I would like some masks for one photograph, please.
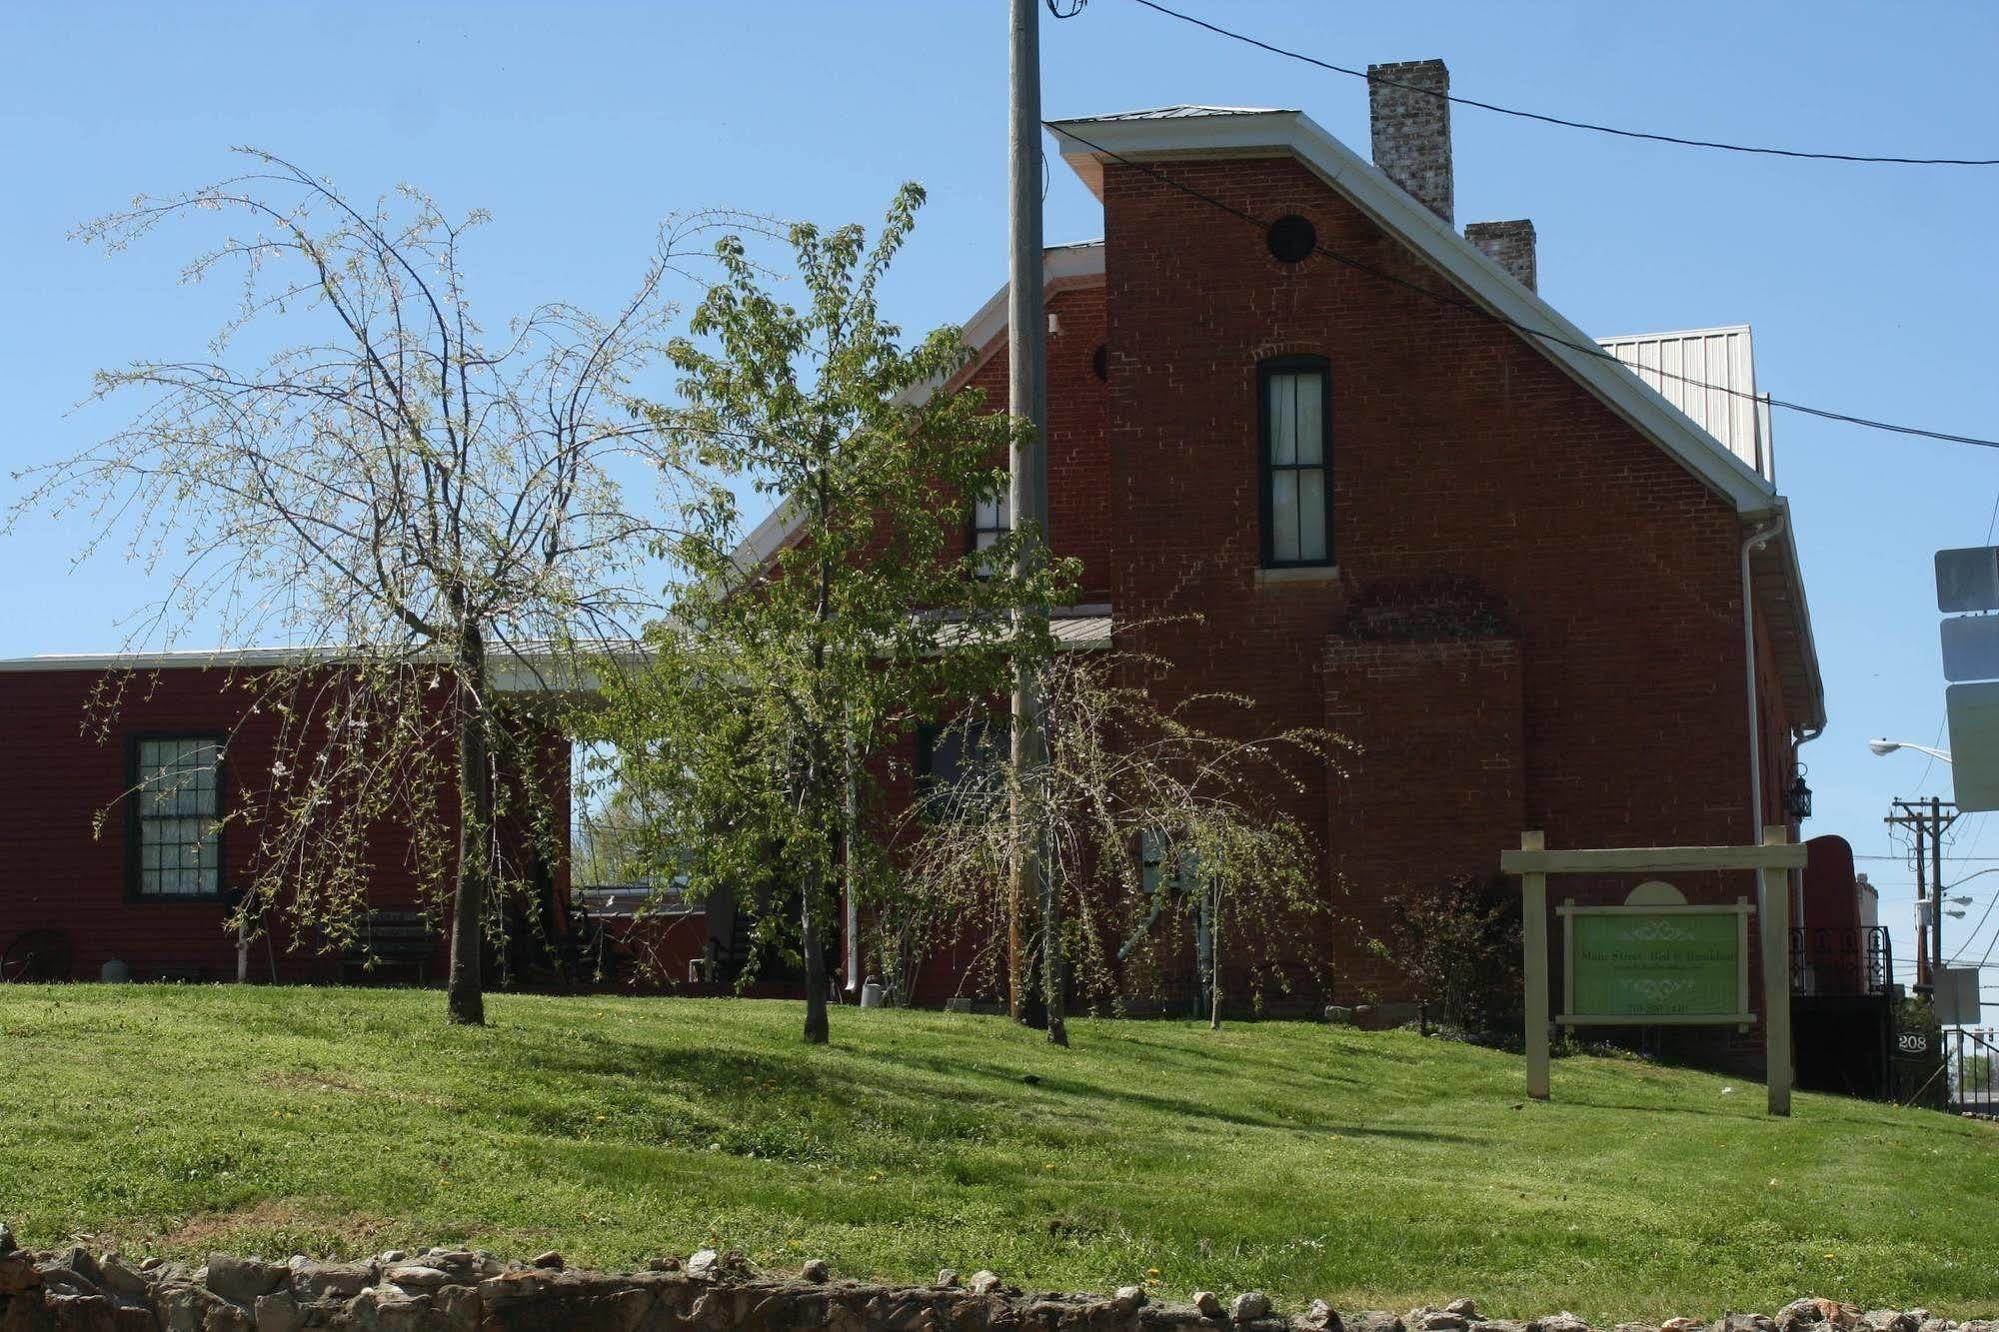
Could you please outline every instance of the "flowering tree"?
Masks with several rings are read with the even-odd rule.
[[[532,753],[551,716],[511,716],[496,701],[500,676],[564,687],[586,646],[626,637],[655,600],[644,592],[649,548],[666,539],[655,496],[627,497],[633,478],[677,495],[691,468],[674,431],[633,403],[631,377],[659,355],[670,309],[661,289],[690,237],[718,219],[706,216],[669,228],[627,301],[605,318],[564,303],[544,304],[491,335],[477,322],[464,284],[463,241],[483,214],[452,220],[415,188],[366,204],[273,154],[247,149],[244,173],[180,196],[141,199],[79,229],[81,239],[116,251],[168,224],[214,214],[234,228],[185,268],[187,281],[240,271],[242,303],[200,357],[139,362],[99,373],[93,397],[138,400],[131,423],[91,449],[18,475],[29,487],[13,513],[44,509],[85,524],[84,554],[110,549],[170,576],[168,595],[139,614],[131,645],[171,646],[186,625],[215,622],[222,641],[321,645],[242,678],[248,708],[281,713],[281,741],[266,784],[229,815],[256,828],[251,902],[282,902],[336,942],[350,937],[370,879],[369,831],[388,822],[407,833],[411,868],[452,920],[448,1012],[454,1022],[483,1022],[481,948],[495,917],[485,908],[532,877],[497,832],[502,820],[531,826],[539,780],[506,781],[495,756]],[[108,712],[130,683],[112,680],[99,697]],[[245,342],[264,350],[226,360]]]

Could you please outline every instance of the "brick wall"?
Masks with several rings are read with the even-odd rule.
[[[221,901],[133,897],[127,859],[128,833],[123,795],[130,781],[128,743],[140,733],[228,735],[223,777],[225,814],[240,807],[240,792],[268,781],[279,721],[269,709],[251,714],[243,677],[221,670],[183,668],[136,675],[104,740],[84,733],[92,690],[108,678],[94,669],[0,672],[0,711],[6,715],[10,761],[0,772],[0,860],[8,869],[0,894],[0,948],[28,929],[57,929],[70,936],[75,977],[93,980],[106,960],[126,962],[135,978],[234,979],[237,940],[224,926],[227,909]],[[256,942],[251,955],[250,977],[267,981],[273,958],[281,980],[334,979],[338,959],[318,953],[316,937],[295,930],[281,904],[271,914],[271,943]],[[406,909],[420,905],[418,885],[408,863],[409,838],[397,828],[377,825],[368,836],[371,908]],[[223,885],[235,889],[247,883],[255,853],[256,829],[234,824],[223,832]],[[564,778],[551,814],[567,826],[567,745],[552,738],[546,760]],[[433,978],[445,974],[442,936],[429,968]],[[566,865],[553,866],[555,892],[566,896]]]
[[[1108,392],[1095,367],[1105,334],[1104,292],[1100,283],[1063,286],[1050,294],[1046,308],[1060,326],[1046,341],[1049,411],[1048,444],[1050,546],[1058,555],[1080,559],[1084,567],[1078,594],[1083,602],[1101,601],[1109,594],[1110,524],[1109,454],[1106,441]],[[1008,349],[1003,335],[984,353],[964,382],[984,393],[990,409],[1004,412],[1008,403]]]
[[[1330,875],[1364,886],[1489,871],[1522,827],[1545,829],[1552,846],[1739,842],[1748,832],[1738,519],[1726,504],[1508,329],[1319,257],[1291,266],[1272,258],[1257,230],[1135,167],[1105,166],[1111,475],[1111,595],[1121,621],[1197,611],[1200,624],[1165,624],[1122,641],[1172,657],[1186,687],[1240,691],[1258,699],[1269,726],[1342,723],[1367,741],[1344,788],[1316,777],[1295,810],[1328,833]],[[1309,582],[1260,579],[1256,364],[1264,357],[1305,353],[1331,360],[1335,574]],[[1292,159],[1170,163],[1180,182],[1255,216],[1305,215],[1324,247],[1439,290],[1445,281]],[[1328,646],[1355,599],[1387,580],[1475,577],[1511,621],[1513,642],[1390,653]],[[1786,719],[1766,671],[1766,788],[1776,790]],[[1455,725],[1471,727],[1457,756],[1450,745]]]
[[[1434,886],[1437,876],[1411,878],[1414,867],[1455,864],[1469,871],[1496,869],[1494,848],[1517,836],[1523,815],[1524,775],[1522,768],[1523,686],[1520,645],[1510,638],[1418,643],[1358,641],[1335,635],[1326,641],[1324,669],[1326,723],[1358,744],[1350,780],[1332,782],[1324,825],[1338,854],[1338,909],[1351,928],[1334,938],[1346,945],[1347,961],[1340,971],[1343,996],[1396,992],[1401,977],[1362,946],[1367,939],[1389,940],[1392,904],[1410,889]]]

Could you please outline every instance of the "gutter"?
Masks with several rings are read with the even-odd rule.
[[[1785,530],[1787,519],[1780,513],[1772,521],[1752,531],[1743,542],[1740,553],[1740,577],[1744,628],[1746,699],[1748,725],[1751,834],[1747,845],[1761,845],[1764,825],[1763,795],[1761,783],[1761,745],[1751,560],[1753,553]]]

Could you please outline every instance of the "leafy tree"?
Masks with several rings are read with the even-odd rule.
[[[826,946],[842,870],[852,889],[880,876],[881,851],[859,828],[873,777],[866,762],[949,701],[1003,691],[1015,656],[1043,659],[1052,648],[1046,626],[1013,627],[1015,609],[1060,599],[1069,570],[1049,562],[1015,575],[1018,532],[977,553],[956,550],[971,502],[1002,494],[1014,423],[971,391],[946,387],[970,357],[956,328],[939,329],[909,347],[878,311],[878,287],[910,232],[923,192],[905,185],[871,243],[861,227],[792,226],[788,236],[802,299],[796,308],[772,292],[768,273],[733,236],[717,248],[726,279],[709,291],[669,354],[682,373],[680,404],[656,409],[651,419],[695,445],[717,483],[683,511],[686,531],[669,552],[689,573],[669,616],[650,630],[651,669],[613,677],[598,733],[616,749],[607,776],[652,811],[643,845],[655,868],[684,872],[696,897],[725,883],[756,916],[759,940],[779,944],[802,962],[807,1000],[804,1039],[828,1039]],[[737,562],[742,528],[730,482],[775,499],[797,522],[796,536],[762,563]]]
[[[634,501],[621,478],[650,476],[675,494],[689,462],[671,430],[633,407],[629,379],[661,355],[669,310],[661,284],[707,216],[670,228],[624,305],[605,318],[564,303],[543,304],[492,337],[478,324],[466,289],[462,243],[483,214],[453,220],[412,187],[368,204],[270,153],[247,149],[244,173],[185,194],[139,200],[79,229],[81,239],[117,251],[168,223],[212,215],[239,225],[184,270],[190,282],[240,268],[243,298],[202,357],[142,361],[98,374],[93,397],[141,400],[131,424],[76,456],[30,470],[13,519],[43,507],[86,524],[85,554],[109,548],[170,576],[166,597],[142,613],[130,646],[172,647],[189,626],[212,623],[222,641],[327,644],[242,677],[247,709],[282,716],[276,762],[230,816],[252,826],[258,851],[244,917],[280,901],[339,947],[368,900],[370,830],[392,824],[407,836],[411,868],[452,922],[447,1012],[454,1022],[483,1022],[482,941],[499,926],[487,905],[532,885],[536,871],[498,834],[502,822],[548,831],[543,781],[498,772],[495,755],[533,753],[551,718],[507,715],[496,699],[500,673],[563,679],[580,662],[574,644],[631,635],[655,603],[637,591],[649,548],[663,537],[651,481]],[[113,679],[100,696],[108,714],[124,693]],[[226,362],[240,340],[260,349]]]
[[[1349,747],[1339,736],[1313,727],[1258,731],[1255,701],[1233,694],[1197,693],[1164,703],[1172,666],[1157,657],[1122,651],[1055,655],[1041,666],[1051,741],[1050,762],[1038,790],[1019,791],[1003,745],[964,743],[958,780],[926,791],[905,822],[900,907],[946,935],[965,933],[987,941],[980,966],[995,967],[1009,909],[1004,887],[1012,840],[1003,812],[1016,800],[1046,832],[1057,899],[1053,913],[1067,928],[1037,932],[1052,1024],[1060,1019],[1065,972],[1084,995],[1112,1001],[1157,994],[1158,957],[1195,946],[1210,1024],[1219,1027],[1226,1004],[1224,954],[1232,954],[1253,1004],[1289,986],[1288,965],[1315,965],[1286,947],[1331,906],[1317,841],[1271,797],[1300,789],[1299,765],[1338,772]],[[916,932],[892,915],[884,924],[890,940]],[[996,723],[975,716],[960,723],[971,736]]]

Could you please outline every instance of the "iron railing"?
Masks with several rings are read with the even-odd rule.
[[[1855,928],[1804,928],[1791,930],[1791,967],[1793,992],[1802,996],[1861,996],[1886,995],[1892,983],[1893,971],[1891,947],[1886,927],[1868,926]]]
[[[1948,1083],[1950,1108],[1960,1113],[1999,1117],[1999,1034],[1992,1029],[1952,1027],[1943,1031],[1945,1075]]]

